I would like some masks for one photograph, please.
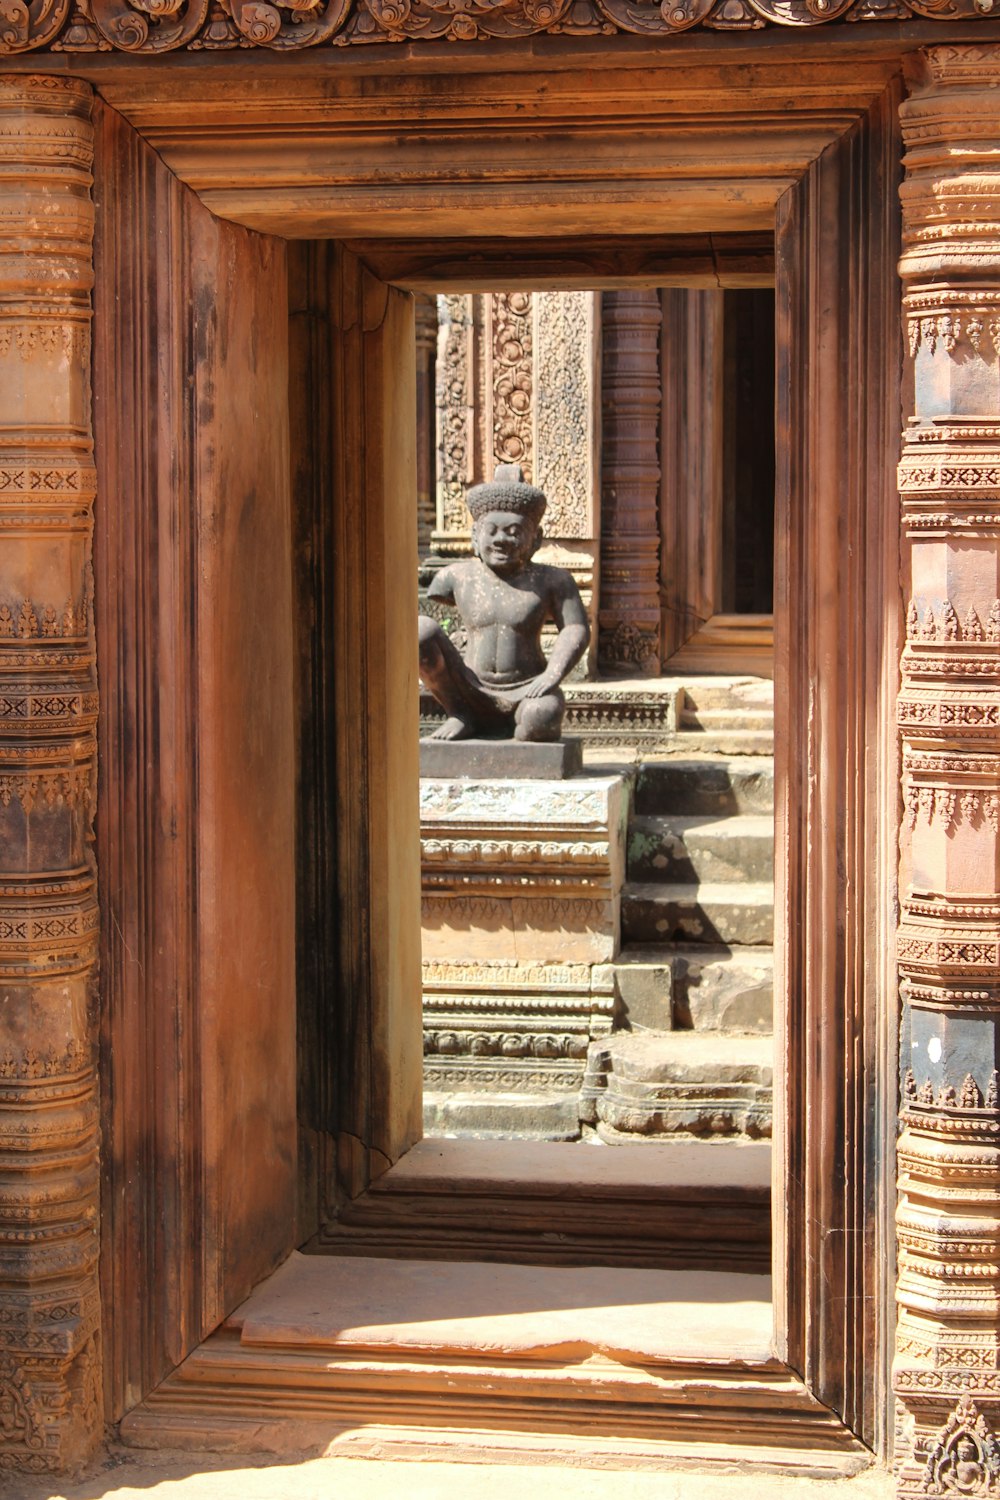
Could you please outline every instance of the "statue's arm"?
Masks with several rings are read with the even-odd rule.
[[[446,603],[455,603],[455,580],[452,568],[447,567],[438,571],[434,576],[427,590],[428,597]]]
[[[559,569],[553,584],[551,599],[552,613],[559,630],[545,669],[525,696],[537,697],[559,685],[586,652],[590,639],[590,626],[580,594],[572,575]]]

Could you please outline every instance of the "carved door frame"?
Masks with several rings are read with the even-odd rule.
[[[391,732],[394,706],[416,698],[406,617],[412,600],[393,581],[406,553],[414,508],[403,487],[412,444],[397,441],[412,377],[409,324],[396,289],[454,286],[475,253],[480,284],[509,282],[511,244],[444,240],[449,224],[476,229],[484,193],[466,190],[470,173],[503,203],[505,234],[521,234],[525,277],[547,265],[550,284],[661,286],[672,256],[684,261],[683,280],[718,277],[714,233],[777,227],[779,361],[789,376],[779,417],[781,560],[776,590],[779,974],[785,1054],[784,1139],[775,1156],[777,1351],[798,1391],[882,1453],[889,1450],[893,1157],[896,1104],[896,1009],[891,937],[894,924],[900,762],[893,725],[901,622],[894,461],[898,448],[899,378],[898,222],[900,43],[824,62],[824,98],[805,107],[793,143],[773,106],[816,60],[777,46],[748,91],[710,58],[696,103],[685,97],[704,134],[683,182],[636,183],[618,146],[595,165],[600,191],[555,179],[563,144],[538,132],[528,188],[506,189],[490,165],[502,153],[497,96],[519,97],[520,77],[469,69],[455,170],[440,175],[433,147],[370,114],[373,146],[347,187],[315,182],[315,120],[323,120],[329,72],[314,61],[291,88],[296,110],[288,124],[288,70],[275,67],[251,107],[210,55],[175,71],[176,89],[156,87],[158,59],[73,61],[73,73],[92,79],[108,110],[135,125],[133,159],[119,156],[121,204],[107,208],[110,176],[97,177],[98,210],[125,215],[134,181],[154,184],[144,210],[150,240],[203,208],[254,230],[311,240],[337,231],[349,247],[303,305],[331,356],[336,400],[327,437],[340,465],[331,498],[342,543],[329,557],[340,620],[332,638],[333,732],[323,743],[336,762],[340,843],[319,888],[340,913],[322,937],[351,1006],[337,1012],[363,1065],[363,1090],[347,1079],[347,1117],[322,1121],[337,1183],[353,1193],[412,1140],[420,1071],[408,1054],[420,999],[413,960],[419,878],[416,811],[408,824],[415,756]],[[147,1291],[128,1276],[115,1241],[105,1281],[105,1321],[142,1343]],[[110,1397],[112,1417],[141,1396],[201,1335],[163,1306],[169,1337],[160,1358]],[[125,973],[126,995],[105,1036],[104,1078],[150,1044],[120,1021],[142,996],[134,974]],[[554,70],[542,113],[574,89],[579,119],[614,117],[615,101],[601,102],[599,72],[576,81]],[[106,1200],[149,1217],[156,1185],[106,1157]],[[429,93],[411,59],[401,71],[400,112],[414,124],[426,117]],[[272,1199],[251,1189],[233,1211],[246,1235],[275,1222]],[[109,317],[122,356],[142,344],[140,312],[127,298]],[[138,692],[115,658],[118,639],[104,641],[103,703]],[[137,826],[137,811],[107,802],[104,851],[122,848]],[[268,113],[286,151],[277,171],[271,144],[241,133],[247,110]],[[612,200],[634,238],[628,245],[594,246]],[[98,264],[105,309],[125,286],[107,241]],[[669,104],[681,62],[636,53],[658,75],[659,99]],[[706,169],[730,152],[741,198],[718,192]],[[184,273],[160,291],[182,342]],[[198,683],[211,668],[211,638],[193,642],[185,663]],[[156,1137],[158,1101],[136,1097],[136,1130]],[[128,936],[105,928],[106,959],[127,970]],[[682,216],[692,243],[663,251],[662,228]],[[192,1144],[219,1168],[219,1119]],[[224,717],[203,727],[220,765],[227,751]],[[107,547],[97,585],[109,595],[121,553]],[[721,90],[744,111],[736,126],[712,113]],[[160,1260],[177,1266],[188,1248],[176,1229]],[[163,956],[150,946],[142,983],[153,991]],[[357,673],[358,629],[370,643],[367,675]],[[176,1175],[170,1184],[190,1210],[196,1188]],[[264,764],[251,772],[256,795],[272,796]],[[155,675],[165,643],[152,641],[143,671]],[[181,1021],[199,1013],[196,985],[177,1011]],[[165,529],[163,544],[177,562],[184,538]],[[166,875],[181,904],[189,869]],[[131,443],[132,433],[104,427],[104,444]],[[290,650],[294,626],[285,600],[279,625]],[[226,408],[228,442],[240,433],[240,412]],[[366,86],[349,103],[355,113],[379,94]],[[425,179],[411,181],[402,169],[424,162]],[[287,808],[288,765],[281,766],[279,794]],[[387,198],[385,172],[402,174]],[[193,339],[199,370],[210,357]],[[434,65],[454,69],[454,52]]]

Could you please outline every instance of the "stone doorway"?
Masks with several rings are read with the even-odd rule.
[[[330,843],[310,836],[298,920],[321,932],[334,892],[341,908],[332,948],[303,938],[299,956],[312,974],[321,963],[360,1009],[315,1009],[315,1001],[338,993],[326,983],[300,979],[300,1244],[309,1242],[309,1216],[316,1215],[316,1230],[347,1220],[343,1205],[370,1206],[389,1170],[419,1133],[410,970],[415,917],[410,887],[392,874],[416,830],[403,795],[414,753],[393,729],[401,698],[416,687],[388,648],[409,631],[415,604],[398,585],[406,538],[394,534],[390,501],[411,491],[402,483],[412,451],[404,437],[414,401],[407,299],[374,272],[393,246],[366,246],[363,259],[354,250],[315,241],[290,252],[290,284],[294,291],[292,368],[327,372],[328,387],[292,409],[292,448],[297,457],[295,547],[312,582],[297,593],[312,606],[297,619],[300,683],[331,681],[341,705],[333,720],[335,743],[310,691],[299,692],[309,718],[303,734],[303,763],[313,774],[328,774],[332,747],[338,774],[336,798],[318,796],[307,776],[302,790],[315,809],[300,824],[331,829]],[[271,1380],[273,1354],[301,1332],[306,1366],[317,1358],[329,1370],[329,1325],[278,1318],[257,1300],[252,1319],[226,1323],[127,1419],[134,1440],[184,1433],[190,1420],[205,1431],[204,1394],[217,1369],[228,1391]],[[709,1367],[705,1389],[719,1390],[718,1435],[736,1428],[751,1450],[765,1432],[775,1439],[786,1420],[817,1462],[852,1466],[860,1457],[849,1427],[828,1416],[830,1408],[782,1368],[760,1411],[774,1401],[777,1427],[748,1425],[733,1413],[741,1402],[720,1345],[700,1350]],[[801,1336],[788,1317],[795,1304],[798,1196],[785,1197],[775,1253],[788,1272],[773,1306],[778,1331],[759,1343],[760,1321],[738,1357],[767,1386],[776,1354]],[[613,1411],[591,1401],[575,1372],[551,1372],[563,1397],[588,1407],[601,1435],[625,1428],[634,1442],[646,1442],[651,1419],[664,1441],[669,1403],[649,1399],[662,1385],[645,1386],[625,1418],[614,1380]],[[301,1282],[296,1260],[277,1289],[286,1311],[323,1293],[315,1278],[337,1283],[336,1259],[310,1256]],[[782,1021],[788,1087],[802,1088],[816,1060],[794,1040],[805,1016],[790,1006]],[[452,1365],[473,1352],[462,1346],[426,1351],[417,1386],[426,1402],[426,1381],[453,1380]],[[789,753],[794,699],[785,694],[784,815],[794,820],[800,804]],[[784,1131],[779,1181],[804,1182],[794,1157],[805,1150],[805,1132]],[[363,621],[365,653],[383,676],[363,684],[344,653]],[[282,1416],[281,1434],[304,1433],[294,1394],[266,1399]],[[392,1349],[377,1385],[393,1402],[401,1349]],[[353,1377],[354,1352],[347,1350],[333,1400],[338,1411]],[[359,798],[365,821],[351,830],[341,810],[344,799]],[[465,1198],[449,1174],[436,1194],[453,1208]],[[840,1067],[813,1076],[812,1089],[844,1086]],[[789,514],[785,547],[813,514]],[[802,899],[801,876],[793,881],[785,864],[786,901]],[[786,912],[784,962],[794,964],[787,938],[802,929]],[[663,1369],[664,1350],[644,1346],[634,1352]],[[219,1408],[214,1432],[232,1431],[233,1412]],[[504,1367],[512,1372],[511,1399],[523,1388],[521,1367]],[[311,611],[318,606],[335,612],[319,629]],[[349,420],[358,424],[350,443],[335,437]],[[786,681],[795,682],[795,657],[787,646]],[[482,1411],[471,1390],[465,1420]],[[803,636],[789,628],[784,637],[801,651]],[[482,1202],[482,1174],[475,1173],[473,1199]],[[848,1139],[829,1137],[829,1149],[844,1149]],[[317,664],[321,651],[330,651],[325,670]],[[784,311],[786,337],[797,337]],[[815,1290],[829,1285],[827,1269]],[[338,495],[355,496],[346,509]]]
[[[98,453],[109,494],[122,473],[143,504],[102,512],[98,571],[121,584],[99,594],[101,677],[121,718],[101,721],[103,763],[123,794],[98,830],[101,868],[109,873],[105,1091],[108,1226],[104,1242],[110,1411],[151,1423],[185,1410],[204,1438],[207,1404],[232,1383],[229,1354],[271,1402],[281,1385],[293,1406],[313,1375],[276,1377],[248,1327],[226,1322],[248,1289],[303,1238],[324,1197],[356,1199],[415,1138],[413,1032],[416,820],[406,802],[407,746],[391,736],[392,714],[416,686],[389,646],[405,638],[414,601],[399,588],[398,507],[411,457],[408,291],[454,277],[455,249],[386,233],[385,200],[344,219],[346,194],[293,193],[300,246],[283,247],[291,210],[257,179],[239,208],[238,152],[208,187],[148,95],[136,106],[128,69],[106,71],[100,118]],[[844,601],[890,628],[891,425],[869,433],[868,412],[893,410],[895,377],[882,356],[894,336],[895,57],[855,68],[837,109],[805,123],[787,179],[759,161],[747,192],[727,198],[700,166],[683,187],[708,277],[720,276],[711,235],[740,226],[759,233],[777,211],[785,396],[780,474],[784,569],[779,590],[779,898],[790,1004],[782,1021],[785,1136],[772,1354],[743,1373],[723,1359],[697,1387],[721,1439],[735,1431],[760,1450],[763,1432],[811,1454],[815,1435],[852,1456],[855,1430],[877,1443],[885,1411],[885,1282],[877,1260],[885,1219],[860,1207],[886,1198],[885,1128],[891,1113],[886,1023],[866,963],[882,975],[895,768],[884,742],[892,642],[843,634]],[[264,391],[286,391],[285,356],[327,373],[291,414],[297,511],[292,533],[303,590],[275,586],[274,556],[239,525],[250,512],[209,502],[249,486],[265,429],[282,503],[280,402],[258,402],[253,429],[225,377],[247,310],[232,288],[243,278],[273,312],[266,290],[288,255],[294,264],[291,343],[278,328],[249,363]],[[632,206],[629,230],[657,242],[586,250],[604,208],[561,200],[546,224],[532,205],[511,209],[525,263],[546,253],[569,279],[582,246],[588,282],[661,284],[665,216],[658,196],[632,184],[614,191]],[[171,768],[144,755],[159,720],[133,710],[164,689],[192,726],[197,780],[165,826],[146,822],[134,781],[150,763],[170,787]],[[599,1423],[614,1442],[624,1394],[549,1383],[577,1414],[567,1419],[546,1402],[544,1371],[519,1409],[528,1425]],[[301,815],[317,810],[317,858],[295,871],[287,835],[294,782],[287,696],[289,644],[304,726]],[[680,1437],[690,1375],[630,1410],[631,1431],[655,1444]],[[300,983],[298,1110],[289,1075],[291,893],[298,882],[300,949],[319,978]],[[254,1126],[269,1142],[264,1171],[228,1128],[241,1119],[236,1056],[257,1086]],[[387,1392],[386,1375],[351,1362],[328,1377],[329,1411],[345,1412],[361,1387]],[[179,483],[161,488],[155,461],[122,445],[139,412],[151,418],[153,451],[177,455]],[[453,1373],[418,1359],[407,1412],[422,1421]],[[250,928],[230,862],[253,808],[259,861],[240,870],[255,901]],[[790,74],[752,98],[766,129],[804,66],[800,56]],[[176,363],[165,368],[170,400],[140,400],[157,385],[156,334],[167,325]],[[137,534],[163,564],[156,592],[126,563]],[[578,84],[567,71],[552,88],[583,88],[573,108],[589,120],[601,77]],[[149,917],[177,917],[183,941],[164,946],[149,935]],[[870,899],[837,916],[845,868]],[[880,757],[866,801],[855,776],[876,741]],[[435,225],[471,231],[478,219],[452,204]],[[146,251],[169,223],[171,262],[154,267]],[[128,127],[114,105],[137,112],[162,158]],[[373,232],[381,239],[330,246],[309,236]],[[155,292],[137,303],[108,294],[134,279]],[[142,935],[145,963],[132,965],[126,931]],[[213,77],[213,58],[187,76],[196,91]],[[254,939],[224,948],[217,935],[220,909],[232,936]],[[187,578],[198,578],[196,619],[184,610]],[[309,800],[334,767],[335,796]],[[872,438],[861,458],[851,440],[863,428]],[[328,713],[315,685],[334,684]],[[202,382],[190,401],[188,359]],[[299,1218],[290,1204],[299,1159]],[[865,378],[841,380],[845,359]],[[483,79],[462,90],[465,111]],[[668,252],[691,262],[691,243]]]

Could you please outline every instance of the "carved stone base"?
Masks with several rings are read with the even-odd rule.
[[[427,1134],[513,1134],[541,1139],[574,1139],[580,1131],[579,1094],[589,1042],[610,1032],[615,999],[612,975],[609,965],[525,965],[499,963],[471,964],[432,962],[424,964],[424,1123]]]
[[[545,1137],[563,1138],[578,1131],[578,1098],[589,1042],[611,1030],[615,986],[609,964],[617,952],[628,798],[625,778],[579,776],[570,782],[441,780],[421,780],[423,907],[425,1089],[435,1097],[427,1126],[450,1133],[467,1127],[472,1133],[530,1130]],[[531,1099],[546,1107],[530,1127]],[[468,1100],[463,1123],[453,1095]],[[504,1095],[518,1096],[504,1107]]]
[[[582,769],[582,745],[578,739],[564,739],[551,743],[488,739],[468,739],[453,741],[425,739],[420,742],[420,775],[429,778],[493,779],[518,778],[546,780],[563,780],[575,775]]]
[[[623,1033],[607,1041],[592,1043],[582,1095],[583,1119],[596,1124],[601,1137],[612,1144],[620,1139],[653,1138],[680,1132],[700,1136],[747,1136],[754,1139],[770,1138],[772,1127],[773,1040],[769,1037],[729,1037],[691,1032]]]

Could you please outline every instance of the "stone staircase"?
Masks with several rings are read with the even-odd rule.
[[[732,685],[686,687],[671,756],[643,762],[637,774],[633,814],[628,831],[627,878],[622,897],[622,949],[614,968],[622,1029],[591,1045],[583,1094],[583,1115],[606,1141],[650,1139],[680,1132],[703,1136],[767,1137],[771,1134],[773,954],[773,746],[768,683],[752,683],[747,694],[734,693]]]

